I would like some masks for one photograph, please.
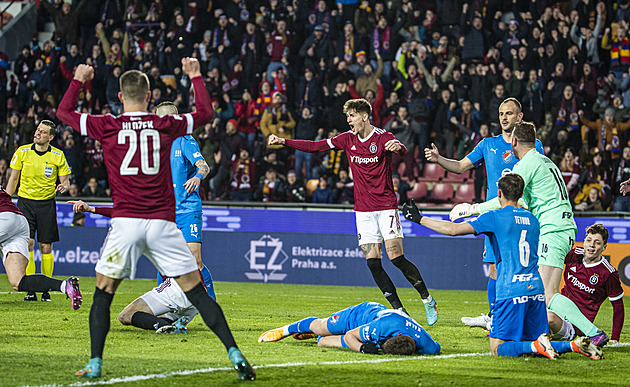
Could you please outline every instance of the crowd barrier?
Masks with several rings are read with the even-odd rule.
[[[374,286],[373,280],[357,243],[354,213],[348,210],[300,209],[204,207],[202,257],[216,281],[365,286]],[[429,287],[434,289],[485,290],[490,267],[482,263],[483,241],[482,237],[445,237],[401,218],[406,235],[404,244],[405,256],[417,265]],[[94,276],[94,267],[109,224],[109,219],[89,213],[84,227],[70,227],[73,213],[70,205],[58,203],[58,212],[61,240],[53,245],[56,276]],[[603,223],[611,233],[605,256],[619,271],[626,294],[630,294],[630,253],[629,244],[630,220],[609,218],[576,218],[579,230],[576,238],[578,243],[584,240],[584,229],[595,222]],[[156,271],[144,256],[139,263],[136,278],[155,278]],[[384,266],[397,286],[409,286],[400,272],[384,259]],[[430,213],[431,218],[447,219],[447,213]],[[40,262],[40,253],[35,251],[35,261]]]

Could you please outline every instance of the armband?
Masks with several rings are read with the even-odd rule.
[[[199,172],[193,177],[197,177],[201,180],[203,180],[203,175]]]

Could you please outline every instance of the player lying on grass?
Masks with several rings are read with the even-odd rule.
[[[377,354],[381,349],[384,354],[404,355],[421,354],[438,354],[440,350],[440,344],[434,340],[426,330],[412,318],[398,310],[388,309],[384,305],[374,302],[365,302],[337,312],[326,318],[309,317],[280,328],[274,329],[266,332],[259,337],[258,342],[276,342],[292,334],[297,339],[304,339],[318,336],[318,346],[350,348],[355,351],[370,354]]]
[[[624,292],[622,288],[618,271],[601,255],[607,246],[609,232],[602,224],[594,224],[587,228],[583,247],[576,247],[565,257],[564,286],[560,293],[572,300],[590,321],[594,321],[600,307],[607,297],[613,306],[613,325],[610,343],[617,343],[623,326],[625,313],[623,300]],[[570,340],[577,335],[583,335],[583,333],[569,322],[555,314],[549,315],[549,325],[553,337],[560,340]]]
[[[14,290],[22,292],[38,292],[59,291],[66,294],[71,299],[73,309],[79,309],[82,303],[82,297],[79,287],[79,280],[75,277],[71,277],[64,281],[39,274],[26,275],[26,268],[29,261],[28,256],[29,225],[26,219],[16,205],[12,202],[11,196],[0,186],[0,249],[2,253],[2,258],[9,282]]]
[[[425,226],[437,232],[448,235],[484,234],[489,237],[490,245],[494,252],[497,274],[496,295],[490,332],[490,346],[493,356],[519,356],[525,354],[539,354],[555,360],[563,352],[576,352],[595,360],[603,358],[603,352],[592,343],[588,337],[580,337],[572,341],[550,341],[548,334],[548,325],[543,284],[538,269],[538,256],[536,248],[539,242],[540,226],[537,218],[528,211],[518,207],[517,202],[523,193],[524,181],[518,174],[509,173],[498,180],[498,199],[502,208],[484,213],[471,222],[457,223],[432,219],[421,215],[413,200],[403,205],[403,215],[409,220]]]
[[[187,333],[186,325],[198,314],[198,310],[191,304],[177,283],[169,277],[163,277],[163,282],[125,307],[118,317],[121,324],[134,326],[142,329],[153,330],[159,333]],[[74,213],[89,212],[111,217],[112,207],[93,207],[80,200],[67,202],[73,204]],[[208,279],[202,276],[207,293],[216,300],[213,288],[207,282],[213,283],[211,277]]]
[[[558,292],[562,278],[565,257],[574,246],[577,227],[573,218],[573,212],[567,189],[559,169],[551,160],[534,149],[536,140],[536,129],[534,123],[521,121],[516,123],[513,130],[511,146],[518,161],[512,170],[525,181],[523,197],[525,203],[533,215],[537,218],[540,225],[539,244],[530,247],[536,249],[539,259],[538,269],[544,286],[546,303],[549,317],[554,313],[571,323],[585,333],[596,346],[603,347],[609,340],[608,335],[587,319],[573,301]],[[458,218],[501,208],[498,198],[486,202],[469,206],[469,211],[463,210],[458,213]]]

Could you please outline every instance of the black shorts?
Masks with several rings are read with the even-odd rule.
[[[30,238],[34,240],[37,231],[37,241],[43,243],[51,243],[59,241],[59,235],[57,222],[56,203],[54,199],[44,200],[32,200],[19,197],[17,203],[18,208],[24,215],[28,222],[30,230]]]

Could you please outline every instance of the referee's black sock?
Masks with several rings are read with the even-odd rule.
[[[401,308],[402,304],[397,294],[396,288],[388,275],[383,268],[382,265],[381,259],[377,258],[371,258],[366,260],[368,266],[377,285],[391,305],[395,309]]]
[[[156,330],[162,326],[171,325],[172,321],[164,318],[160,318],[145,312],[137,311],[132,315],[131,322],[132,325],[139,328],[149,330]]]
[[[413,263],[406,259],[404,255],[402,255],[390,260],[397,268],[399,268],[406,278],[414,287],[420,294],[422,299],[426,299],[429,298],[429,293],[425,283],[423,280],[419,270]]]
[[[91,346],[91,358],[97,357],[102,359],[102,357],[106,337],[110,328],[110,308],[114,295],[106,292],[96,287],[90,312],[89,319]]]
[[[185,293],[189,301],[196,307],[204,322],[217,336],[228,350],[232,347],[237,347],[234,339],[221,308],[207,293],[202,283],[198,283],[195,287]]]
[[[61,285],[63,281],[55,278],[48,277],[42,274],[32,274],[23,276],[18,286],[18,291],[33,292],[46,292],[51,290],[54,291],[60,291]]]

